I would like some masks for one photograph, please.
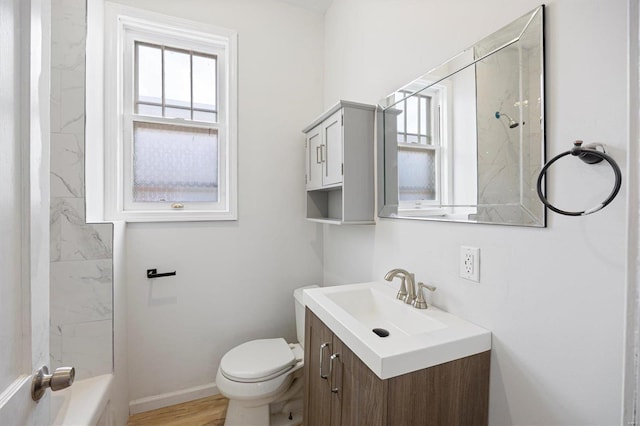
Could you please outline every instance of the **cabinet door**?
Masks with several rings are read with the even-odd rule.
[[[319,125],[306,134],[306,172],[307,176],[306,185],[306,189],[311,189],[320,188],[323,183],[323,167],[321,150],[323,149],[322,140],[321,126]]]
[[[304,424],[308,426],[331,426],[331,411],[332,393],[330,389],[328,380],[329,374],[329,359],[333,349],[333,333],[307,308],[305,322],[305,355],[304,378],[305,382],[304,401]]]
[[[306,312],[305,341],[305,363],[304,424],[308,426],[337,426],[364,425],[371,426],[382,425],[386,416],[386,382],[380,379],[336,336],[308,308]],[[321,351],[320,346],[327,343],[325,349]],[[323,379],[320,374],[328,378]]]
[[[331,417],[331,425],[335,426],[357,424],[364,424],[362,423],[348,423],[347,418],[343,419],[343,412],[346,407],[342,404],[348,404],[352,402],[349,398],[344,399],[344,375],[343,360],[344,352],[348,349],[337,336],[334,335],[333,342],[334,351],[330,359],[330,373],[329,382],[332,394]]]
[[[332,425],[363,425],[372,426],[383,425],[386,417],[386,386],[385,381],[381,380],[346,346],[334,335],[334,342],[335,352],[339,354],[339,359],[334,359],[333,369],[336,374],[332,379],[334,394],[332,409]]]
[[[322,124],[323,147],[322,158],[324,165],[323,186],[337,184],[342,182],[343,162],[343,143],[342,120],[342,110],[339,110],[324,121]]]

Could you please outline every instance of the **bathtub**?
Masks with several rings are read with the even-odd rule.
[[[110,399],[113,377],[111,373],[74,382],[72,386],[66,389],[51,393],[51,425],[56,426],[109,426],[113,424],[110,406]]]

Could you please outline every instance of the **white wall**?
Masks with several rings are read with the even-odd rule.
[[[324,227],[324,280],[327,285],[377,279],[394,266],[414,271],[418,279],[438,286],[435,304],[493,331],[490,418],[491,425],[525,424],[552,425],[569,424],[621,424],[625,291],[625,221],[627,204],[624,188],[613,203],[603,211],[587,217],[575,218],[550,214],[547,229],[391,220],[382,220],[374,227]],[[372,103],[538,5],[538,0],[455,0],[416,1],[412,0],[335,0],[325,16],[325,107],[340,98]],[[549,0],[546,12],[546,78],[547,158],[568,149],[574,139],[603,142],[624,170],[628,130],[626,101],[627,45],[627,17],[625,0]],[[566,208],[589,207],[607,196],[612,180],[606,166],[583,167],[580,162],[567,160],[558,165],[547,184],[551,198]],[[464,244],[481,248],[481,284],[475,284],[458,277],[459,246]]]
[[[128,348],[130,399],[135,400],[208,384],[214,381],[220,357],[233,346],[252,338],[281,336],[295,340],[293,288],[320,282],[322,275],[322,227],[305,221],[302,128],[322,112],[322,14],[272,0],[193,0],[188,3],[165,0],[124,0],[119,3],[238,30],[239,43],[239,220],[235,222],[127,224]],[[177,277],[146,280],[146,268],[157,268],[161,272],[177,270]]]

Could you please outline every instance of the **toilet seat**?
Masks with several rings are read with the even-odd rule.
[[[282,371],[272,374],[268,378],[254,379],[250,382],[230,378],[223,372],[222,361],[217,371],[216,378],[216,383],[221,394],[230,399],[235,399],[251,406],[255,406],[271,402],[274,397],[283,393],[290,385],[295,377],[300,376],[302,372],[304,353],[303,349],[300,344],[286,344],[288,349],[293,355],[295,359],[295,364],[291,367],[287,367]],[[251,358],[263,355],[259,353],[253,353]]]
[[[223,356],[220,363],[220,371],[228,380],[244,383],[253,383],[267,381],[279,376],[292,369],[298,361],[291,346],[282,338],[260,339],[247,342],[235,347]]]

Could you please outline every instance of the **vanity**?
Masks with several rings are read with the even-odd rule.
[[[304,424],[309,426],[320,425],[442,425],[469,424],[480,425],[488,423],[488,406],[491,336],[489,331],[431,306],[427,309],[419,310],[397,299],[394,288],[387,284],[373,282],[306,290],[304,297],[306,308],[305,328],[304,405]],[[386,331],[389,335],[375,334],[373,328]]]

